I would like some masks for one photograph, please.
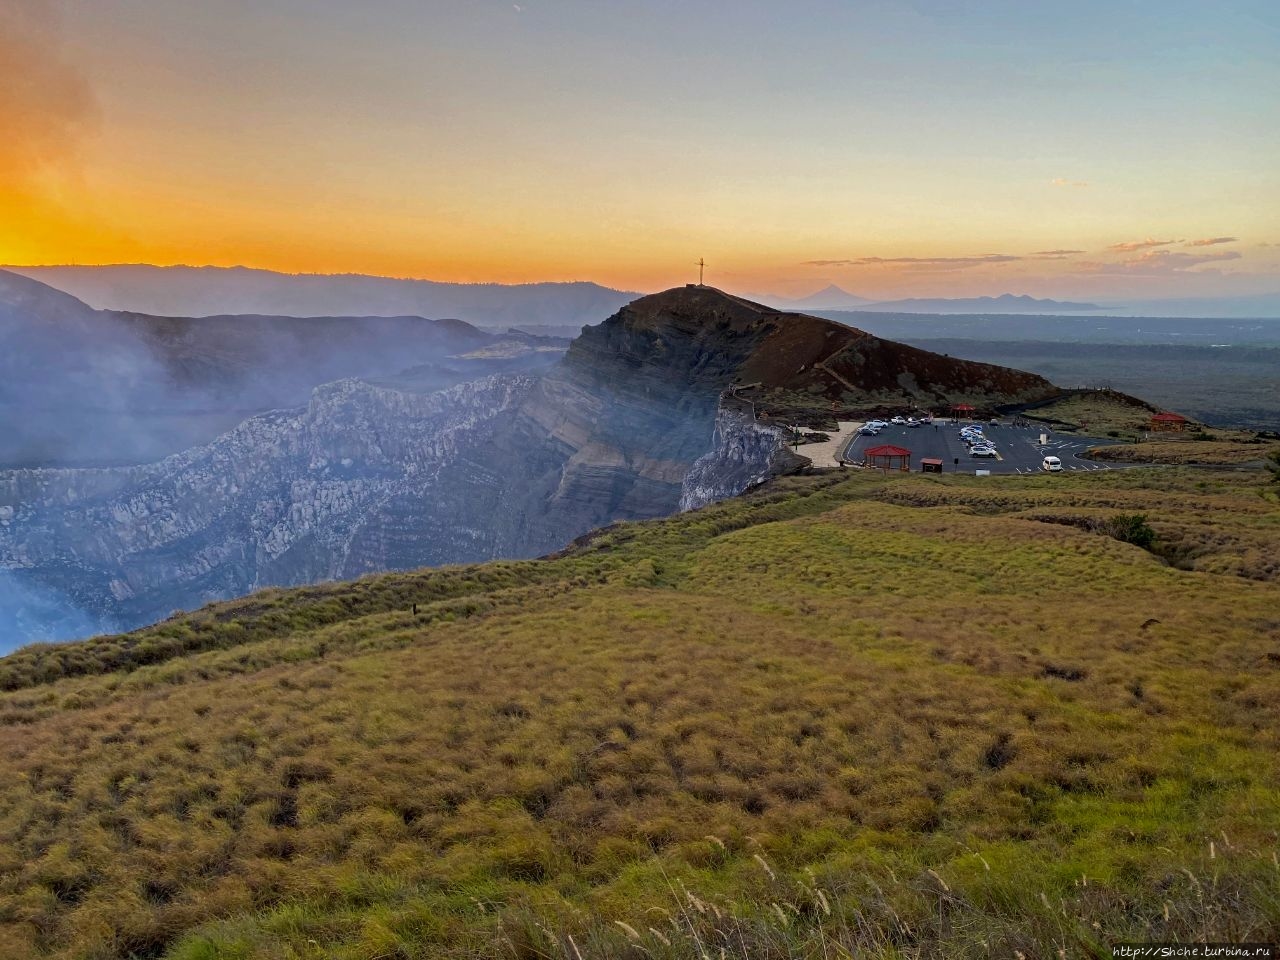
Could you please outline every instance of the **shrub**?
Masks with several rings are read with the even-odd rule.
[[[1146,514],[1118,514],[1105,521],[1105,528],[1108,535],[1120,541],[1132,544],[1150,550],[1155,541],[1155,532],[1147,522]]]

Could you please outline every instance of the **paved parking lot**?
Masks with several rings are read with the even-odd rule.
[[[1055,434],[1042,427],[1014,427],[1007,421],[983,425],[983,431],[999,452],[996,458],[972,457],[958,431],[966,422],[937,421],[933,424],[916,427],[888,426],[875,436],[856,436],[846,449],[844,460],[856,462],[864,461],[866,448],[889,443],[911,451],[911,470],[919,472],[921,458],[942,459],[944,472],[972,472],[976,470],[988,470],[993,474],[1040,473],[1043,457],[1052,454],[1061,458],[1064,471],[1091,471],[1113,469],[1124,465],[1090,461],[1077,456],[1090,447],[1117,443],[1114,439],[1083,437],[1071,434]],[[1042,432],[1047,434],[1044,446],[1039,443]]]

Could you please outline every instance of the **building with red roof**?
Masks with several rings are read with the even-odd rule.
[[[890,444],[885,444],[869,448],[865,452],[866,461],[869,466],[881,468],[887,470],[896,468],[905,471],[910,470],[911,450]]]
[[[1150,429],[1154,431],[1171,432],[1181,432],[1185,430],[1190,421],[1186,418],[1176,413],[1170,412],[1162,412],[1153,415],[1150,419]]]

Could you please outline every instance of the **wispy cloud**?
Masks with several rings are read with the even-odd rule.
[[[1088,182],[1071,180],[1059,177],[1049,181],[1049,185],[1055,187],[1061,187],[1084,188],[1089,186]]]
[[[997,264],[1018,261],[1024,259],[1020,256],[1004,254],[985,254],[981,255],[960,257],[898,257],[888,258],[875,256],[841,259],[804,261],[803,265],[808,266],[831,267],[898,266],[913,268],[960,269],[988,264]]]
[[[1239,238],[1231,236],[1224,236],[1187,241],[1186,246],[1199,247],[1238,242]]]
[[[1108,247],[1109,250],[1123,252],[1130,252],[1150,248],[1166,246],[1174,244],[1178,242],[1177,240],[1156,240],[1150,237],[1148,237],[1143,240],[1122,242],[1113,244]]]
[[[1056,260],[1065,259],[1071,256],[1084,253],[1087,251],[1076,249],[1057,249],[1031,252],[1028,256],[1034,259],[1049,260]]]
[[[1189,272],[1204,264],[1238,260],[1243,256],[1237,251],[1228,251],[1197,253],[1156,249],[1148,249],[1139,255],[1125,260],[1101,262],[1097,261],[1079,262],[1075,266],[1086,273],[1124,275],[1138,277],[1158,277]],[[1211,271],[1195,271],[1201,273]]]
[[[1225,251],[1210,253],[1190,253],[1178,251],[1158,250],[1150,250],[1127,262],[1149,266],[1154,265],[1162,269],[1173,271],[1182,271],[1206,263],[1241,259],[1242,255],[1237,251]]]

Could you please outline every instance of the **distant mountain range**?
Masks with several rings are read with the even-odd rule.
[[[764,296],[766,302],[775,303],[788,309],[844,309],[855,308],[874,303],[874,300],[855,295],[832,283],[820,290],[803,298],[793,299]]]
[[[430,320],[419,317],[219,315],[197,319],[94,309],[74,297],[32,279],[0,270],[0,457],[0,467],[97,466],[148,462],[208,441],[256,413],[306,403],[316,385],[350,376],[380,381],[395,377],[398,388],[422,392],[497,373],[527,373],[550,366],[569,343],[513,333],[488,334],[460,320]]]
[[[969,298],[914,298],[878,301],[859,296],[832,284],[804,298],[794,299],[764,295],[759,298],[787,309],[914,314],[988,314],[1051,315],[1103,313],[1112,316],[1163,318],[1236,319],[1263,319],[1280,318],[1280,292],[1245,296],[1110,300],[1104,305],[1087,302],[1062,301],[1007,294]]]
[[[1169,318],[1275,319],[1280,318],[1280,291],[1264,294],[1228,297],[1206,297],[1116,301],[1107,312],[1135,316]]]
[[[62,290],[97,308],[181,317],[236,314],[291,316],[413,316],[460,319],[493,333],[515,327],[532,333],[573,338],[583,326],[596,323],[641,294],[613,289],[589,282],[553,282],[518,284],[469,284],[351,274],[286,274],[261,269],[119,264],[96,266],[0,266]],[[876,300],[831,285],[799,299],[751,292],[746,296],[788,310],[917,314],[1058,315],[1105,313],[1114,316],[1221,318],[1280,318],[1280,292],[1249,296],[1110,300],[1104,305],[1009,294],[964,298],[916,298]]]
[[[878,301],[852,294],[833,284],[804,298],[794,299],[766,297],[767,301],[787,309],[832,310],[853,310],[870,312],[930,313],[934,314],[971,313],[1046,314],[1100,311],[1104,308],[1096,304],[1035,298],[1024,295],[1005,294],[995,297],[986,296],[971,298],[918,298]]]
[[[249,314],[303,317],[320,316],[410,316],[459,319],[485,327],[552,324],[577,328],[609,315],[640,294],[618,291],[588,282],[514,284],[465,284],[359,275],[287,274],[260,269],[123,264],[96,266],[25,266],[0,268],[41,281],[98,308],[166,316],[196,317],[214,315]]]
[[[985,312],[934,314],[906,311],[873,311],[860,308],[841,310],[816,309],[811,312],[838,322],[868,330],[879,336],[912,342],[924,339],[958,339],[984,341],[1032,341],[1070,343],[1175,344],[1212,346],[1237,345],[1280,346],[1280,319],[1251,319],[1220,317],[1161,317],[1137,315],[1054,314]]]
[[[1024,295],[1005,294],[995,297],[988,296],[969,298],[913,298],[878,302],[855,307],[860,311],[875,312],[906,312],[946,314],[955,313],[992,313],[1025,314],[1032,313],[1055,314],[1100,311],[1106,309],[1094,303],[1039,299]]]

